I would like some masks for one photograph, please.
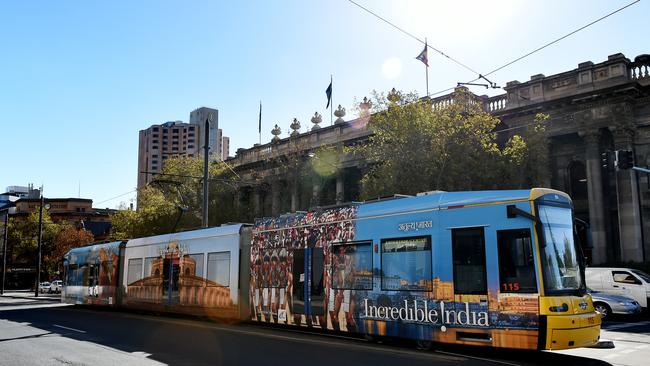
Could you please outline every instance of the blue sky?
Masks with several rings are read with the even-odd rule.
[[[324,91],[334,74],[334,104],[348,108],[348,118],[353,118],[352,105],[374,90],[386,91],[393,87],[425,94],[424,67],[415,58],[423,46],[345,0],[317,1],[115,1],[106,2],[62,1],[1,2],[0,7],[0,152],[4,158],[0,172],[0,191],[10,185],[44,184],[46,197],[76,197],[80,186],[81,196],[93,199],[96,207],[113,207],[134,197],[134,192],[106,202],[110,198],[132,191],[136,187],[138,131],[156,123],[172,120],[188,121],[190,111],[203,105],[220,109],[220,126],[231,139],[231,156],[238,147],[249,147],[258,141],[257,122],[259,100],[263,103],[263,143],[270,141],[273,124],[279,124],[285,137],[293,117],[299,118],[305,131],[315,110],[324,115],[324,126],[330,122]],[[487,72],[539,46],[632,1],[600,1],[376,1],[357,1],[419,37],[428,37],[429,43],[481,73]],[[611,54],[621,52],[630,58],[650,51],[647,36],[648,1],[644,1],[491,76],[499,86],[516,79],[522,81],[539,72],[548,75],[573,69],[582,61],[602,62]],[[429,51],[429,80],[431,92],[454,86],[457,82],[472,79],[474,74]],[[486,94],[500,94],[503,90],[489,90]],[[472,91],[481,94],[487,91],[477,88]]]

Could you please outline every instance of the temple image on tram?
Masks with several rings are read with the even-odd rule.
[[[547,189],[459,192],[431,192],[413,196],[344,205],[259,219],[253,225],[235,224],[73,249],[65,257],[64,301],[79,304],[95,304],[204,315],[219,319],[249,321],[293,327],[309,327],[373,337],[397,337],[422,341],[526,349],[562,349],[594,345],[599,340],[600,320],[585,289],[583,256],[574,237],[572,202],[565,193]],[[116,254],[111,266],[93,254],[103,250]],[[96,281],[107,269],[119,274],[98,286]]]

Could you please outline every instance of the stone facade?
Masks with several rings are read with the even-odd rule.
[[[587,255],[593,263],[620,261],[650,261],[650,175],[631,170],[607,171],[601,168],[601,152],[617,150],[634,150],[636,166],[647,167],[650,163],[650,55],[637,56],[633,61],[620,54],[614,54],[602,63],[582,62],[576,69],[547,77],[538,73],[525,82],[514,81],[507,83],[505,94],[490,97],[477,95],[474,100],[503,122],[499,129],[506,134],[512,135],[521,127],[531,123],[538,112],[548,114],[547,136],[550,147],[550,169],[546,186],[568,192],[574,200],[576,217],[588,224],[589,229],[581,234]],[[320,164],[334,168],[329,174],[318,174],[303,168],[308,165],[317,166],[319,157],[313,153],[323,149],[342,151],[344,146],[363,142],[371,134],[367,128],[369,101],[361,102],[361,117],[347,122],[342,119],[346,113],[339,107],[336,124],[299,133],[300,123],[294,119],[291,136],[281,140],[279,126],[273,129],[273,142],[238,151],[236,157],[227,160],[239,173],[244,181],[260,182],[243,188],[235,199],[236,205],[249,205],[252,216],[259,217],[358,200],[359,182],[367,162],[347,156]],[[440,108],[454,102],[454,93],[431,99],[432,108]]]

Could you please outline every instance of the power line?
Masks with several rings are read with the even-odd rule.
[[[136,192],[139,189],[135,189],[130,191],[105,200],[95,203],[96,205],[113,200],[117,198],[119,198],[126,195]]]
[[[403,33],[417,41],[423,44],[427,45],[427,47],[433,50],[453,62],[462,67],[475,74],[480,74],[480,73],[461,62],[448,55],[442,51],[432,46],[416,36],[393,23],[365,7],[359,4],[353,0],[347,0],[350,2],[365,11]]]
[[[527,53],[483,75],[488,76],[507,67],[511,65],[560,41],[605,19],[635,4],[641,0],[636,0],[615,10],[593,21],[570,32],[539,47],[534,50]],[[426,95],[429,97],[443,93],[455,89],[455,86],[450,88],[444,89],[437,92]],[[479,77],[465,83],[472,83],[480,79]]]
[[[635,4],[641,0],[636,0],[609,13],[579,28],[546,44],[532,51],[509,62],[504,65],[497,68],[484,75],[487,76],[500,70],[533,54],[568,37],[584,29],[605,19]]]

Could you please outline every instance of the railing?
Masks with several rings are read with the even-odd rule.
[[[630,79],[635,80],[643,79],[650,77],[650,59],[644,59],[642,60],[638,60],[634,62],[629,64]]]
[[[506,108],[507,100],[507,94],[501,94],[503,95],[499,95],[491,97],[485,100],[484,105],[484,110],[490,113],[493,112],[503,110]]]
[[[431,103],[434,110],[438,110],[443,109],[453,104],[454,102],[454,93],[451,93],[446,95],[432,99]]]

